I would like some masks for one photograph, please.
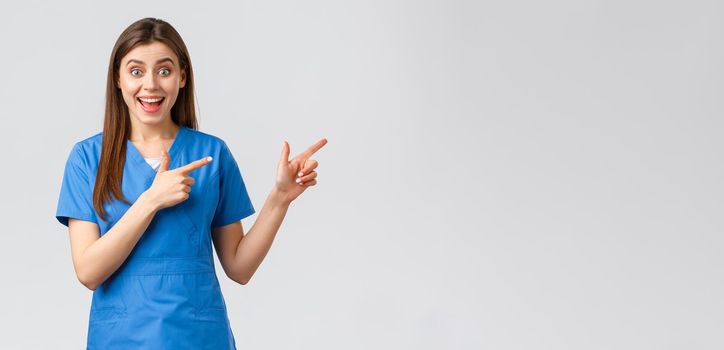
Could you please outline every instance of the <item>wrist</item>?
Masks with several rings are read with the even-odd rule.
[[[158,204],[154,201],[152,199],[148,192],[149,191],[144,191],[139,197],[136,202],[136,204],[138,204],[148,211],[155,213],[160,209]]]
[[[272,205],[281,206],[289,206],[292,200],[291,200],[286,192],[282,191],[275,186],[274,186],[267,199]]]

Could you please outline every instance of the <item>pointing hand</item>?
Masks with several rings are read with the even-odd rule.
[[[326,138],[322,138],[316,143],[300,154],[289,160],[290,149],[289,144],[285,141],[280,161],[279,161],[276,181],[275,186],[278,191],[283,194],[287,201],[290,202],[297,198],[306,188],[317,184],[317,172],[313,170],[318,167],[318,162],[309,158],[328,142]]]
[[[212,157],[206,157],[177,168],[169,170],[170,156],[164,148],[161,163],[151,186],[146,192],[147,196],[158,210],[175,205],[189,198],[191,190],[191,186],[195,183],[195,179],[187,174],[208,164],[212,161]]]

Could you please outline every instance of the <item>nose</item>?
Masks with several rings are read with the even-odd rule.
[[[157,82],[158,77],[154,74],[147,74],[144,78],[143,85],[145,90],[147,90],[152,91],[157,89],[158,87],[158,80]]]

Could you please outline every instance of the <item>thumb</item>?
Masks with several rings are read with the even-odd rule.
[[[158,169],[158,173],[163,172],[168,170],[169,168],[170,160],[170,156],[165,148],[164,147],[162,154],[162,158],[161,163]]]
[[[284,146],[282,152],[280,162],[285,162],[285,164],[290,161],[289,160],[290,148],[286,140],[284,142]]]

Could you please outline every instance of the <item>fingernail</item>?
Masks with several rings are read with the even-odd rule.
[[[300,177],[299,179],[298,177],[295,181],[298,183],[302,182],[301,181]]]
[[[210,155],[208,158],[207,156],[207,159],[210,163],[213,159]]]
[[[298,174],[298,176],[301,176],[299,177],[303,176],[303,172],[300,171]]]

